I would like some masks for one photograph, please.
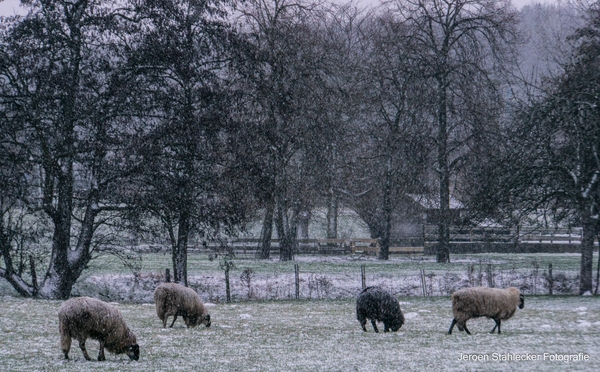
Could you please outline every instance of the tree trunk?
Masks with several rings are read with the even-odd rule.
[[[34,287],[24,282],[20,276],[15,273],[10,252],[11,250],[10,239],[6,232],[4,225],[4,221],[0,220],[0,257],[3,257],[5,269],[0,268],[0,276],[6,279],[17,291],[21,295],[25,297],[32,297],[34,294]]]
[[[598,266],[596,266],[596,289],[594,289],[594,296],[598,295],[598,287],[600,284],[600,224],[596,224],[596,234],[595,239],[598,240]],[[593,249],[592,251],[592,256],[593,254]],[[594,244],[593,241],[592,244]]]
[[[285,234],[283,238],[280,238],[280,261],[289,261],[293,260],[294,256],[295,249],[297,244],[297,240],[294,232],[289,231]]]
[[[70,249],[72,204],[73,188],[73,168],[72,159],[68,158],[63,160],[63,164],[57,178],[58,180],[58,197],[56,209],[51,206],[46,206],[47,213],[51,216],[54,226],[50,264],[44,278],[44,282],[41,287],[39,293],[41,298],[58,299],[65,299],[69,298],[72,287],[77,278],[72,277],[69,253]],[[52,173],[47,173],[45,177],[53,177]]]
[[[596,221],[589,216],[587,209],[583,212],[582,221],[582,229],[581,254],[580,279],[580,286],[579,295],[583,294],[587,292],[593,293],[593,262],[594,240],[596,232]]]
[[[173,272],[174,282],[187,286],[187,247],[189,236],[190,227],[189,214],[187,210],[181,212],[178,223],[178,229],[177,240],[173,257]]]
[[[450,223],[449,218],[450,202],[449,204],[450,184],[450,172],[448,163],[447,144],[448,140],[447,125],[447,81],[442,77],[439,82],[438,115],[438,146],[439,198],[440,199],[439,210],[437,260],[440,263],[446,263],[450,261],[449,246],[450,237],[449,230]]]
[[[273,222],[274,206],[272,201],[268,201],[266,204],[265,216],[264,217],[261,235],[261,240],[259,252],[259,259],[268,259],[270,256]]]
[[[297,222],[292,218],[291,222],[286,213],[288,212],[284,201],[280,200],[277,204],[277,209],[275,223],[279,239],[280,261],[288,261],[293,260],[294,253],[297,242]]]
[[[299,219],[299,232],[298,234],[301,239],[309,239],[309,224],[311,216],[311,211],[309,210],[305,210],[299,214],[298,221]]]
[[[52,255],[50,265],[41,286],[38,291],[38,297],[52,299],[68,299],[71,294],[72,288],[91,259],[90,249],[95,228],[95,219],[99,212],[97,208],[98,198],[98,194],[96,189],[92,189],[89,196],[75,249],[71,249],[70,238],[70,234],[65,233],[71,229],[71,218],[60,218],[55,221],[60,225],[55,227],[55,231],[52,248]],[[64,202],[61,204],[70,205],[70,203]]]
[[[391,198],[392,190],[392,171],[391,158],[389,158],[387,162],[385,177],[385,184],[383,192],[382,208],[383,210],[383,221],[381,234],[379,237],[381,241],[379,255],[379,259],[384,260],[389,260],[389,252],[391,232],[392,212],[393,211]]]
[[[326,220],[327,218],[327,239],[337,239],[338,235],[338,199],[333,188],[329,190]]]
[[[380,241],[380,246],[379,259],[384,260],[389,260],[390,237],[390,231],[389,227],[385,227],[382,235]],[[389,225],[389,221],[386,221],[386,225]]]
[[[595,237],[599,242],[599,254],[597,267],[596,278],[596,286],[594,291],[594,295],[598,295],[598,291],[600,283],[600,233],[599,235],[600,230],[600,226],[596,225],[596,232]]]

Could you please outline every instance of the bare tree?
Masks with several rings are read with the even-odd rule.
[[[599,108],[600,76],[598,72],[598,58],[600,54],[600,9],[597,5],[589,10],[590,18],[586,25],[578,30],[572,37],[578,44],[574,51],[572,61],[564,66],[564,73],[552,80],[546,87],[544,95],[526,108],[520,118],[518,133],[521,137],[514,142],[522,152],[529,151],[526,161],[515,163],[521,166],[511,171],[523,181],[519,191],[523,191],[532,204],[550,206],[551,210],[562,213],[564,219],[573,216],[581,225],[584,230],[581,245],[580,294],[593,291],[592,280],[592,262],[594,246],[594,237],[598,234],[600,207],[600,137]],[[523,172],[529,173],[526,179]]]
[[[51,252],[45,274],[38,284],[32,271],[29,284],[12,265],[10,246],[2,245],[5,268],[0,269],[0,274],[22,295],[48,298],[68,298],[75,283],[91,259],[94,248],[99,241],[94,241],[95,234],[107,220],[115,205],[111,195],[119,181],[127,173],[124,162],[119,161],[128,139],[129,126],[124,124],[120,111],[127,102],[119,93],[124,82],[121,68],[123,63],[121,46],[113,35],[123,29],[110,1],[30,1],[30,14],[20,20],[4,34],[1,41],[0,86],[0,105],[6,109],[4,120],[18,130],[13,138],[13,149],[19,148],[29,165],[22,179],[29,190],[23,200],[31,210],[41,211],[51,222]],[[126,15],[126,10],[120,9],[120,16]]]
[[[364,73],[369,56],[368,43],[364,34],[365,25],[372,15],[357,2],[349,2],[345,4],[332,4],[323,11],[319,28],[322,35],[320,41],[324,50],[325,66],[325,78],[322,83],[314,87],[315,99],[315,121],[320,129],[313,135],[314,152],[319,158],[315,165],[315,174],[322,202],[326,209],[326,237],[330,239],[338,239],[338,214],[352,187],[347,187],[354,182],[351,170],[352,158],[351,154],[361,140],[355,130],[355,123],[361,120],[365,105],[363,91],[365,78]]]
[[[393,217],[409,193],[418,193],[425,187],[424,176],[429,163],[427,129],[428,109],[430,102],[425,97],[432,95],[425,80],[419,73],[419,68],[411,55],[419,45],[412,45],[411,30],[398,19],[385,12],[371,18],[363,30],[369,46],[363,72],[363,114],[357,130],[360,135],[355,145],[357,152],[355,156],[357,160],[353,173],[362,180],[353,189],[355,208],[369,227],[372,238],[377,238],[381,240],[380,259],[388,259],[391,240]]]
[[[440,220],[438,228],[437,262],[449,262],[450,216],[450,201],[452,181],[467,149],[466,145],[479,114],[487,112],[485,104],[479,101],[482,89],[494,91],[498,86],[495,80],[494,68],[505,65],[510,55],[510,48],[515,41],[514,27],[517,20],[517,13],[509,1],[469,0],[406,0],[394,2],[395,9],[408,27],[412,30],[417,52],[414,56],[420,69],[420,73],[429,80],[434,94],[433,116],[435,121],[436,164],[435,169],[438,179]],[[472,89],[474,80],[478,82],[478,89]]]
[[[291,260],[295,251],[298,227],[301,214],[309,210],[313,198],[308,197],[314,178],[310,170],[311,159],[307,134],[311,129],[314,117],[308,111],[308,107],[314,107],[312,90],[320,78],[318,60],[315,56],[319,51],[312,42],[316,34],[312,23],[315,5],[305,2],[282,0],[265,1],[257,0],[240,4],[239,12],[249,39],[255,48],[256,67],[247,80],[250,91],[249,115],[251,126],[246,128],[253,147],[253,159],[256,159],[258,195],[265,209],[260,258],[269,258],[273,221],[280,241],[280,260]]]
[[[157,2],[149,0],[140,2],[141,15],[145,20],[141,29],[139,47],[132,56],[131,64],[138,72],[138,96],[144,101],[139,105],[144,111],[138,115],[146,124],[146,134],[137,147],[138,155],[145,159],[139,181],[143,188],[136,205],[149,216],[160,221],[171,245],[174,281],[187,285],[187,246],[194,235],[202,239],[214,239],[222,232],[232,233],[243,220],[246,214],[243,179],[243,172],[237,173],[235,153],[237,125],[230,109],[234,95],[229,88],[229,72],[232,68],[236,45],[240,41],[226,20],[224,2],[217,0],[213,1],[177,0]]]

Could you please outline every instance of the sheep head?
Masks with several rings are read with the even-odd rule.
[[[392,324],[390,324],[390,327],[391,331],[396,332],[402,327],[403,323],[403,322],[401,319],[397,318],[393,320]]]
[[[189,316],[183,319],[188,327],[195,327],[201,324],[205,324],[207,328],[210,327],[211,323],[210,315],[207,315],[203,316],[199,316],[201,317],[195,316]]]
[[[520,294],[519,299],[520,300],[519,305],[518,304],[519,309],[523,309],[524,307],[524,295],[522,294]]]
[[[135,361],[139,360],[139,346],[138,344],[135,344],[128,346],[125,351],[126,355],[132,360],[136,360]]]

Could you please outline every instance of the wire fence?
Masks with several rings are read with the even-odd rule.
[[[448,270],[417,267],[399,270],[382,269],[369,263],[337,269],[334,263],[322,270],[301,262],[271,271],[250,267],[251,261],[243,261],[236,270],[191,274],[188,278],[188,285],[199,293],[204,300],[212,303],[264,300],[352,299],[366,286],[380,286],[397,296],[407,297],[416,296],[449,296],[455,291],[465,287],[482,286],[504,288],[512,286],[518,288],[526,295],[576,295],[579,290],[579,273],[571,269],[559,269],[551,263],[543,264],[534,260],[528,266],[518,265],[496,264],[481,260],[463,265],[461,270]],[[153,288],[171,278],[167,268],[164,271],[142,272],[135,275],[107,275],[91,276],[77,286],[75,295],[95,295],[106,300],[133,302],[153,302]]]

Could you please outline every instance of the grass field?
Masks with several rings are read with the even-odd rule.
[[[374,333],[368,324],[368,332],[364,333],[355,317],[355,300],[252,301],[229,304],[208,304],[214,324],[209,328],[186,329],[180,319],[173,329],[163,329],[152,304],[115,304],[122,312],[131,329],[136,333],[141,350],[140,360],[135,362],[122,355],[107,354],[106,362],[85,361],[76,343],[72,347],[69,361],[62,359],[59,343],[57,311],[61,301],[32,300],[6,296],[0,298],[0,371],[297,371],[467,371],[471,370],[504,371],[520,370],[535,371],[597,371],[600,367],[600,298],[580,296],[527,296],[524,310],[518,310],[515,316],[504,323],[502,335],[489,334],[494,322],[487,319],[469,320],[470,336],[456,330],[451,336],[446,334],[451,321],[451,306],[449,297],[399,297],[407,323],[396,333]],[[589,361],[559,361],[564,354],[589,354]],[[542,358],[536,361],[493,360],[499,358],[516,358],[516,355]],[[461,354],[478,355],[485,361],[460,361]],[[97,356],[97,342],[89,340],[87,346],[92,358]]]

